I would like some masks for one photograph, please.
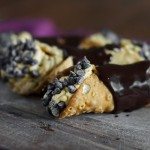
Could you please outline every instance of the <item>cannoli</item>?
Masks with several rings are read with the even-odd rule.
[[[55,81],[49,84],[47,88],[46,92],[43,97],[43,105],[46,106],[46,107],[50,114],[54,115],[53,116],[62,118],[67,117],[74,115],[80,115],[78,114],[93,112],[98,113],[109,112],[113,111],[114,107],[114,105],[113,98],[111,93],[108,89],[103,83],[103,82],[99,80],[96,74],[96,70],[94,65],[90,64],[89,59],[88,61],[86,57],[84,57],[84,59],[80,61],[73,67],[68,70],[64,71],[62,76],[60,76],[60,78],[55,79]]]
[[[81,42],[83,37],[62,37],[62,39],[55,37],[51,38],[48,38],[45,40],[40,39],[50,44],[55,44],[59,47],[63,49],[66,56],[72,55],[74,58],[74,63],[76,63],[85,56],[87,56],[87,57],[91,62],[92,63],[96,65],[112,64],[116,64],[123,65],[135,63],[140,61],[149,60],[150,60],[150,45],[145,42],[141,42],[133,40],[125,39],[111,40],[114,42],[101,46],[94,46],[87,49],[81,48],[79,48],[79,46]]]
[[[21,94],[25,95],[33,93],[36,93],[36,88],[37,90],[41,89],[41,82],[43,82],[43,78],[47,77],[49,73],[50,76],[52,72],[56,72],[55,73],[67,68],[73,65],[72,58],[70,57],[71,58],[65,60],[65,66],[64,63],[64,56],[63,51],[55,46],[50,46],[44,43],[42,43],[36,40],[30,39],[32,40],[19,41],[15,44],[11,44],[8,48],[7,51],[3,51],[1,58],[0,64],[1,68],[1,77],[7,79],[7,80],[11,87],[13,91]],[[61,63],[63,68],[61,68]],[[53,71],[56,69],[58,71]]]
[[[124,111],[130,111],[144,106],[150,103],[150,81],[149,83],[150,77],[150,61],[145,61],[129,65],[119,66],[121,65],[114,65],[110,64],[98,67],[93,66],[84,56],[84,59],[80,61],[74,66],[66,70],[59,75],[53,82],[48,85],[45,93],[43,97],[43,104],[47,109],[50,114],[55,117],[63,118],[71,116],[80,114],[93,112],[94,113],[110,113]],[[130,76],[126,75],[127,72]]]

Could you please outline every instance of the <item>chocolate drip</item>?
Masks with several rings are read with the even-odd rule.
[[[150,103],[150,61],[142,61],[144,62],[139,62],[134,64],[121,66],[119,65],[114,65],[108,64],[97,68],[99,72],[99,77],[110,90],[113,95],[115,103],[115,108],[114,112],[127,111],[131,111],[135,109],[139,108],[146,105],[146,104]]]

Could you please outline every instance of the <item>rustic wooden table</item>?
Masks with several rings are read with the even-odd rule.
[[[41,103],[40,97],[23,97],[11,92],[7,86],[3,83],[0,83],[0,149],[69,149],[122,149],[126,150],[131,149],[150,149],[150,109],[146,108],[140,109],[131,113],[122,113],[118,115],[118,117],[112,114],[88,114],[61,120],[55,119],[50,118]]]

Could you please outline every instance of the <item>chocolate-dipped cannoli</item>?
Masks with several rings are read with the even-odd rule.
[[[67,37],[58,37],[42,38],[38,39],[41,41],[47,43],[51,45],[55,45],[62,49],[63,49],[65,55],[68,56],[70,55],[73,56],[74,60],[74,63],[76,63],[80,60],[85,56],[87,56],[89,60],[93,63],[97,65],[102,65],[109,62],[111,54],[108,54],[104,51],[109,50],[111,50],[115,48],[120,48],[120,45],[118,44],[108,44],[105,46],[96,48],[96,47],[85,50],[86,49],[79,49],[78,47],[80,42],[83,37],[73,36],[69,36]],[[60,40],[65,41],[64,44],[62,44],[58,41],[62,41]]]
[[[62,44],[60,43],[58,38],[53,38],[55,37],[51,38],[46,39],[48,40],[43,40],[46,42],[50,44],[55,44],[59,47],[65,50],[64,53],[67,55],[65,56],[72,55],[74,58],[74,62],[76,63],[85,56],[87,56],[90,61],[96,65],[101,65],[110,63],[111,64],[117,64],[121,65],[130,64],[145,60],[150,60],[150,47],[147,43],[143,42],[133,41],[134,40],[125,39],[115,40],[120,42],[114,42],[109,44],[107,43],[106,45],[97,47],[95,46],[91,47],[87,49],[82,48],[79,48],[79,46],[81,42],[83,37],[62,37],[62,41],[66,41],[61,43],[64,43]]]
[[[120,45],[120,48],[113,48],[105,51],[106,54],[111,54],[110,59],[108,63],[114,64],[118,64],[122,65],[126,64],[130,64],[141,61],[146,60],[150,60],[150,46],[148,43],[140,41],[131,40],[129,39],[119,38],[115,33],[107,31],[102,32],[100,33],[94,34],[84,40],[83,41],[79,46],[82,49],[90,49],[88,50],[98,47],[96,48],[105,49],[106,44],[107,45]],[[99,53],[101,53],[100,51]]]
[[[120,40],[122,41],[118,44],[108,44],[102,47],[92,48],[86,50],[76,49],[68,49],[67,53],[72,54],[74,57],[75,62],[79,61],[84,55],[88,57],[90,61],[96,65],[113,64],[123,65],[135,63],[141,61],[147,60],[149,59],[142,54],[144,54],[143,49],[139,46],[134,44],[132,41],[124,39],[125,40]],[[150,52],[150,49],[146,50]]]
[[[43,104],[47,109],[51,115],[62,118],[80,114],[93,112],[94,113],[103,113],[108,112],[110,113],[124,111],[130,111],[144,106],[150,103],[150,61],[145,61],[129,65],[124,65],[124,66],[108,64],[100,67],[96,67],[89,62],[85,57],[84,59],[79,62],[73,67],[65,71],[53,82],[49,84],[43,98]]]
[[[0,60],[1,78],[6,78],[11,86],[12,90],[18,93],[26,95],[28,94],[35,93],[40,90],[41,90],[42,87],[41,82],[43,82],[43,78],[48,77],[55,74],[51,72],[56,73],[73,65],[73,62],[71,57],[65,59],[63,52],[63,51],[55,46],[50,46],[44,43],[42,43],[36,40],[30,39],[31,40],[19,41],[15,44],[11,44],[5,52],[4,50],[1,54]],[[50,77],[53,78],[55,77]]]
[[[53,116],[62,118],[67,117],[74,115],[78,115],[84,113],[94,112],[97,113],[110,112],[114,110],[114,104],[112,95],[108,89],[103,83],[103,82],[99,80],[96,74],[95,66],[93,65],[84,57],[84,58],[71,68],[63,72],[64,73],[60,76],[53,82],[48,85],[46,92],[43,97],[43,105],[46,106],[46,107],[50,114],[54,115]]]

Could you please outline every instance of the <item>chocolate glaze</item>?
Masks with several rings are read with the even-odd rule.
[[[66,52],[66,54],[71,55],[74,57],[74,62],[76,63],[80,60],[85,56],[90,60],[90,62],[96,65],[102,65],[108,63],[110,60],[111,55],[110,54],[106,54],[105,52],[106,48],[107,50],[111,50],[115,47],[119,47],[119,45],[111,44],[107,45],[103,47],[97,48],[92,48],[85,50],[86,49],[81,49],[73,47],[66,47],[64,48]]]
[[[113,50],[114,48],[118,48],[121,46],[118,44],[107,44],[106,46],[97,48],[95,47],[88,49],[79,49],[78,46],[83,38],[84,37],[79,37],[75,36],[77,37],[64,37],[63,36],[60,41],[60,38],[53,37],[51,38],[44,38],[38,39],[41,41],[47,43],[51,45],[55,45],[62,49],[63,50],[66,57],[70,55],[72,55],[74,58],[74,63],[76,63],[82,59],[85,55],[90,61],[90,62],[96,65],[102,65],[108,63],[110,59],[111,54],[106,54],[105,52],[106,48],[108,50]],[[60,43],[61,40],[64,41],[66,42],[64,43]]]
[[[130,111],[141,107],[146,105],[146,104],[150,103],[150,61],[142,61],[144,62],[139,62],[134,64],[121,66],[119,65],[115,65],[109,64],[99,67],[97,67],[99,73],[99,77],[110,90],[113,95],[115,103],[115,108],[114,112],[126,111]]]
[[[75,64],[76,63],[80,60],[85,56],[87,56],[87,57],[90,61],[96,65],[100,65],[107,64],[110,60],[111,55],[110,54],[106,54],[105,51],[106,49],[110,50],[114,50],[114,48],[120,48],[120,46],[119,42],[115,42],[112,44],[108,44],[103,47],[99,47],[99,48],[94,47],[89,49],[81,49],[78,47],[83,39],[85,39],[85,37],[81,36],[58,36],[58,37],[40,38],[38,39],[41,41],[49,44],[50,45],[55,45],[62,49],[64,52],[64,56],[66,57],[69,55],[75,56],[74,57]],[[144,42],[133,41],[132,40],[133,44],[140,46],[142,50],[140,53],[146,60],[150,60],[150,45]],[[98,58],[100,59],[97,59]]]

